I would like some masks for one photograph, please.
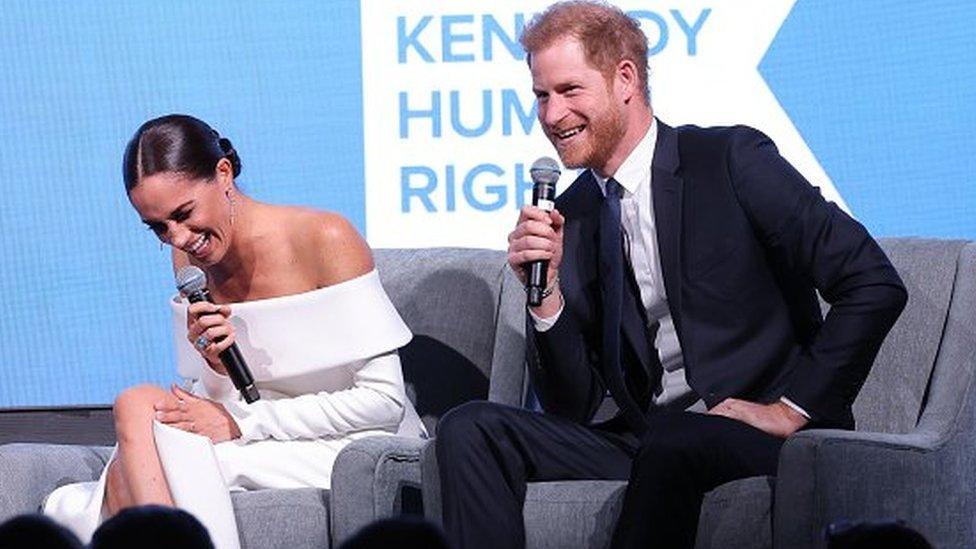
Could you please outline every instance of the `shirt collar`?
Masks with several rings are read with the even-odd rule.
[[[652,118],[652,122],[645,134],[621,165],[612,177],[619,183],[626,193],[631,194],[636,193],[641,184],[650,180],[649,174],[651,169],[652,157],[656,146],[657,128],[656,118]],[[607,178],[603,178],[595,172],[591,170],[603,195],[606,196],[606,184]]]

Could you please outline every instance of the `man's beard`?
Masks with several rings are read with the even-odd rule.
[[[600,169],[605,166],[623,137],[625,132],[622,112],[616,105],[611,103],[601,115],[592,119],[584,131],[589,134],[584,142],[561,152],[560,158],[566,168],[574,169],[583,168]],[[557,147],[557,152],[561,151]]]

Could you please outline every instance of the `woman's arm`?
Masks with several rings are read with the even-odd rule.
[[[353,381],[352,387],[341,391],[312,393],[283,399],[263,400],[247,405],[236,402],[234,389],[228,378],[210,368],[203,368],[200,378],[194,386],[194,393],[210,400],[221,402],[236,423],[244,440],[316,438],[334,436],[356,431],[376,429],[396,430],[404,414],[406,400],[399,358],[394,350],[369,359],[358,360],[346,366]],[[285,233],[302,259],[293,268],[300,269],[320,287],[335,285],[368,273],[374,268],[370,250],[355,228],[340,215],[293,208]]]
[[[163,413],[156,418],[177,428],[210,436],[210,431],[231,432],[231,436],[210,437],[215,443],[232,438],[248,441],[272,438],[278,440],[311,439],[338,436],[364,430],[381,430],[396,431],[404,415],[407,400],[399,357],[395,350],[385,354],[345,366],[352,376],[352,386],[346,389],[305,394],[289,398],[263,399],[249,404],[233,399],[234,389],[228,377],[211,372],[204,376],[211,379],[209,383],[196,384],[193,396],[174,388],[174,395],[188,404],[180,406],[175,404],[158,406],[157,410]],[[208,387],[219,387],[216,395]],[[214,428],[225,423],[225,428]]]
[[[308,439],[339,436],[353,432],[378,429],[395,432],[404,415],[406,398],[398,353],[394,351],[389,353],[358,362],[347,366],[353,377],[353,386],[347,389],[272,400],[265,399],[249,404],[229,402],[225,406],[240,428],[242,441],[271,438],[279,440]]]

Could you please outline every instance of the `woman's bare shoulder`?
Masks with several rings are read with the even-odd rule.
[[[295,232],[291,233],[298,238],[298,246],[304,256],[311,259],[316,268],[320,285],[325,286],[336,284],[369,273],[374,267],[371,250],[365,240],[348,219],[337,213],[306,208],[291,208]]]

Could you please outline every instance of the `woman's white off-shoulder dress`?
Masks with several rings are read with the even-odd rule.
[[[192,393],[223,403],[240,428],[241,438],[212,445],[209,439],[154,422],[155,439],[167,482],[178,506],[193,513],[206,525],[219,549],[238,547],[238,535],[228,490],[309,487],[329,488],[332,467],[339,451],[352,440],[375,435],[427,436],[423,426],[406,394],[397,350],[410,340],[411,335],[386,294],[375,271],[341,283],[301,294],[230,304],[237,343],[254,377],[262,399],[246,405],[227,377],[213,372],[186,339],[186,303],[176,298],[171,302],[179,376],[192,381]],[[43,510],[87,541],[104,517],[105,472],[97,482],[76,483],[58,488],[47,499]]]

